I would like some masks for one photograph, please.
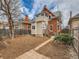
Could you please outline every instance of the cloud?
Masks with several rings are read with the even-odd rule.
[[[57,9],[62,12],[62,18],[64,26],[64,27],[67,26],[70,16],[70,11],[72,11],[72,17],[78,13],[79,13],[79,9],[78,4],[79,4],[79,0],[57,0],[58,8]]]
[[[32,2],[29,0],[30,1],[30,4],[28,4],[28,1],[26,2],[25,0],[22,4],[24,5],[22,6],[23,8],[22,8],[23,10],[22,11],[24,13],[24,15],[28,15],[30,19],[33,19],[35,15],[42,11],[43,8],[46,4],[49,9],[53,9],[55,6],[54,0],[33,0],[34,2]],[[29,6],[31,4],[31,8]],[[32,6],[32,5],[34,5]],[[22,0],[23,1],[23,0]],[[31,8],[32,8],[32,9]],[[30,10],[30,11],[29,11]]]
[[[34,0],[20,0],[23,6],[27,7],[29,10],[30,11],[31,10],[33,6]]]
[[[62,14],[62,19],[64,26],[67,26],[67,24],[69,20],[69,17],[70,17],[70,11],[72,11],[72,16],[76,15],[77,13],[79,13],[79,7],[78,8],[79,0],[31,0],[35,2],[32,2],[32,3],[30,2],[31,3],[31,7],[33,3],[33,6],[30,12],[28,7],[25,6],[23,6],[24,7],[24,11],[23,11],[25,13],[25,15],[29,15],[29,17],[30,19],[33,19],[36,14],[38,14],[39,12],[41,12],[42,9],[43,9],[44,5],[47,5],[48,8],[50,9],[51,12],[55,12],[55,11],[61,11]],[[25,3],[27,3],[26,1]],[[30,0],[29,0],[30,1]],[[30,5],[30,4],[29,5]]]

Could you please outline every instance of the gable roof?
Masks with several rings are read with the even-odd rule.
[[[60,11],[52,12],[45,6],[44,6],[43,10],[39,13],[34,16],[37,16],[38,16],[42,14],[43,13],[47,13],[48,16],[53,16],[52,20],[56,18],[58,19],[61,15],[61,12]],[[32,23],[34,23],[36,20],[33,19],[31,22]],[[35,17],[35,18],[36,18],[37,17]]]
[[[46,6],[45,5],[42,12],[46,11],[53,16],[55,16],[51,11],[50,12]]]
[[[79,12],[78,14],[72,17],[73,18],[79,18]]]
[[[46,6],[44,6],[43,10],[39,13],[34,16],[39,16],[43,11],[44,13],[47,12],[53,16],[55,16],[51,11],[50,12]]]

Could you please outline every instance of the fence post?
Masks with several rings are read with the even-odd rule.
[[[79,59],[79,41],[78,43],[78,59]]]
[[[78,28],[78,59],[79,59],[79,26]]]

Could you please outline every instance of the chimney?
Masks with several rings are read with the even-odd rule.
[[[28,16],[25,16],[25,22],[28,23]]]
[[[70,20],[72,17],[72,11],[70,11]]]
[[[25,21],[29,20],[28,19],[28,16],[25,16]]]
[[[28,16],[25,16],[25,21],[24,21],[26,25],[26,32],[28,32]]]
[[[46,6],[45,4],[44,8],[48,7]]]

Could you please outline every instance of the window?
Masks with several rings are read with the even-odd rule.
[[[35,29],[35,26],[32,26],[32,29]]]
[[[44,16],[44,13],[41,13],[41,16]]]
[[[48,17],[48,14],[46,12],[45,15],[46,16]]]
[[[51,16],[49,16],[49,19],[51,19]]]
[[[52,24],[50,27],[50,30],[52,30]]]
[[[58,29],[59,31],[60,27],[58,24]]]
[[[28,29],[30,30],[31,29],[31,25],[28,25]]]
[[[53,16],[49,16],[49,19],[53,19]]]
[[[37,18],[39,15],[36,15]]]

